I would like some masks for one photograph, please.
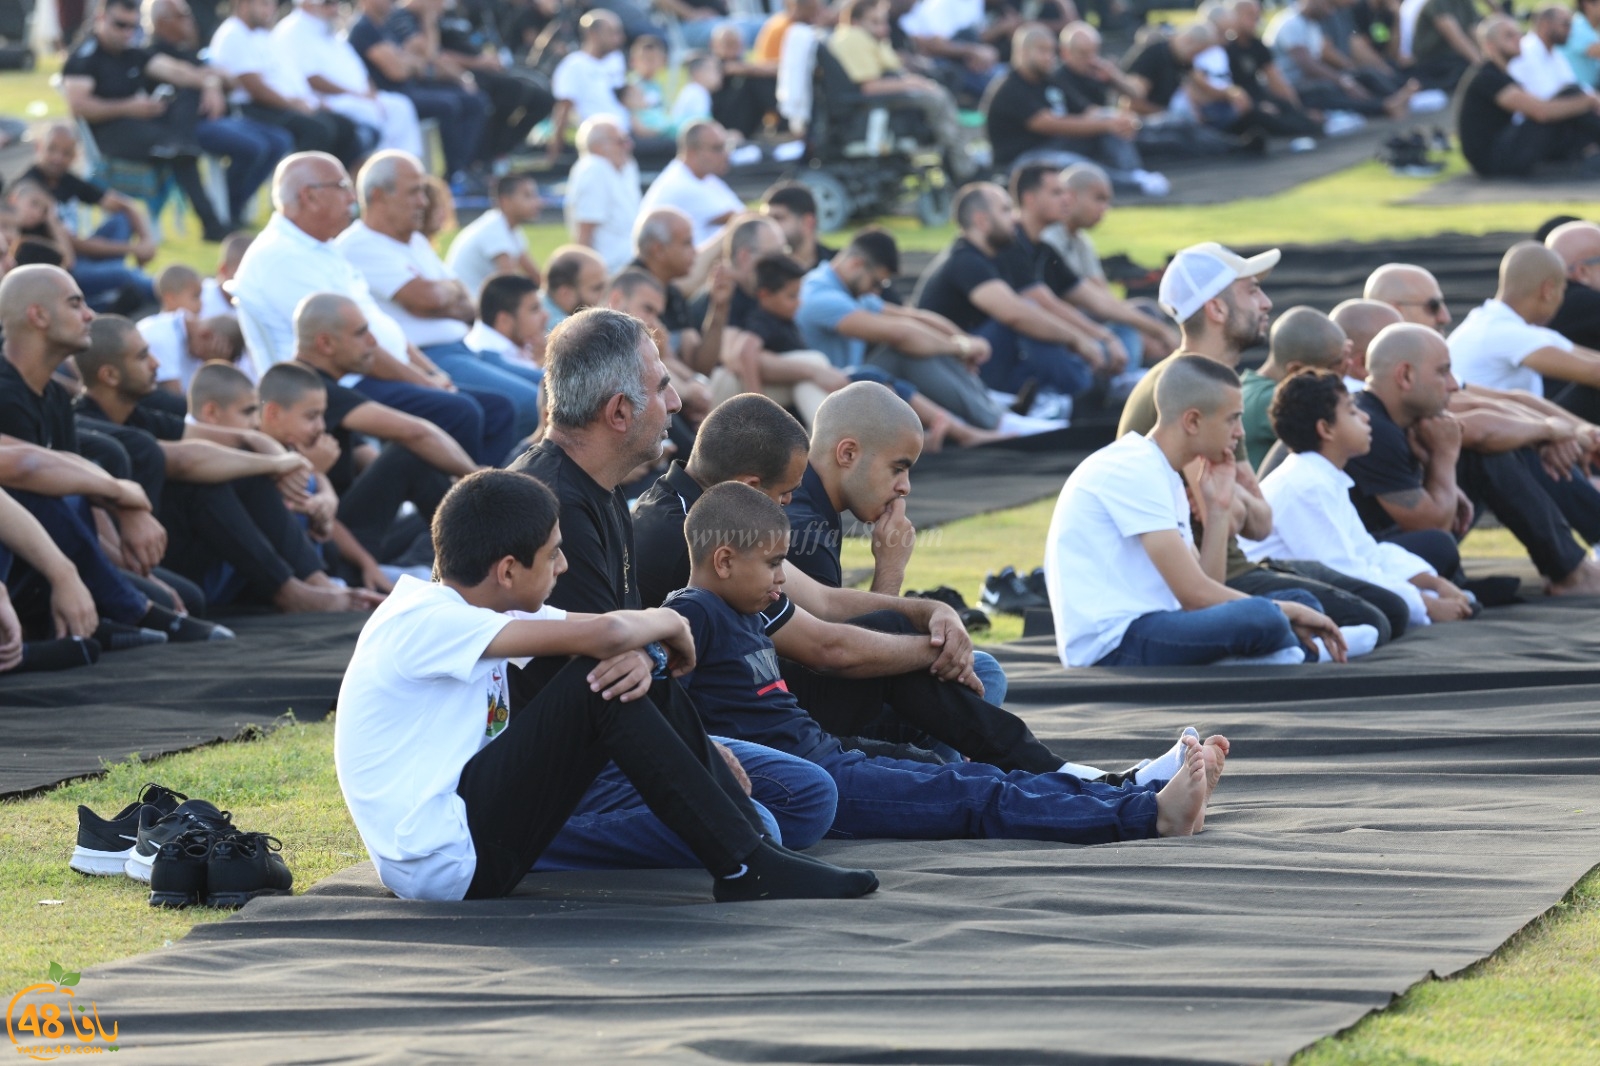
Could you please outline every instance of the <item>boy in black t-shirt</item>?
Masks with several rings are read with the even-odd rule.
[[[788,255],[777,254],[764,257],[756,262],[756,309],[746,316],[743,327],[759,337],[765,349],[776,354],[805,350],[807,347],[794,320],[798,308],[801,283],[807,272],[802,265]]]
[[[926,839],[981,838],[1042,839],[1084,844],[1155,836],[1190,835],[1203,827],[1205,806],[1229,748],[1224,737],[1209,738],[1205,744],[1186,736],[1174,753],[1172,777],[1157,793],[1152,786],[1119,787],[1081,780],[1064,772],[1033,774],[977,763],[929,764],[847,752],[806,713],[784,683],[770,634],[792,620],[794,610],[782,592],[790,526],[781,508],[762,492],[733,481],[708,488],[689,513],[684,528],[692,559],[690,587],[673,594],[665,603],[688,621],[695,643],[697,666],[682,679],[709,729],[771,746],[807,759],[826,769],[840,789],[833,836]],[[977,701],[976,694],[919,672],[883,679],[886,686],[920,687],[927,702]]]

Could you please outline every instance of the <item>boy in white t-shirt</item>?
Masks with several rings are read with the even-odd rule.
[[[722,902],[768,898],[853,898],[874,891],[878,881],[869,871],[847,870],[790,852],[764,836],[762,820],[712,745],[688,699],[653,699],[671,687],[654,683],[693,669],[695,649],[686,624],[672,611],[618,611],[603,615],[569,615],[544,603],[565,567],[555,497],[537,478],[491,469],[463,478],[446,496],[434,516],[435,582],[405,577],[364,627],[340,691],[334,753],[341,789],[383,883],[402,898],[451,900],[509,895],[562,828],[601,770],[614,760],[655,814],[683,840],[715,878],[714,896]],[[574,657],[515,715],[509,705],[508,662],[538,656]]]
[[[1274,657],[1286,663],[1304,660],[1304,641],[1321,638],[1334,659],[1344,658],[1344,636],[1309,594],[1294,588],[1270,599],[1243,595],[1223,584],[1226,537],[1206,537],[1204,554],[1196,551],[1182,470],[1192,468],[1196,499],[1208,529],[1224,529],[1231,519],[1234,449],[1242,435],[1242,395],[1235,371],[1203,356],[1174,356],[1156,389],[1157,423],[1148,437],[1129,434],[1091,456],[1070,476],[1059,497],[1047,538],[1045,570],[1060,656],[1065,666],[1202,665],[1233,657]]]
[[[723,79],[721,62],[716,56],[709,53],[698,53],[688,59],[687,64],[688,79],[675,96],[671,112],[671,118],[674,129],[681,128],[690,122],[712,118],[713,95],[722,88]],[[730,141],[737,140],[736,135],[730,133]]]
[[[521,227],[537,222],[543,207],[534,175],[524,172],[503,175],[495,183],[495,206],[462,229],[451,243],[444,263],[474,299],[478,297],[486,280],[496,274],[518,274],[540,282],[540,272],[529,253],[528,241]]]
[[[1266,557],[1316,561],[1378,589],[1361,591],[1363,598],[1373,599],[1377,590],[1404,601],[1410,623],[1420,625],[1471,618],[1475,609],[1471,598],[1422,559],[1396,544],[1377,542],[1362,522],[1348,493],[1354,482],[1343,470],[1348,462],[1371,451],[1372,431],[1369,416],[1358,407],[1338,373],[1313,368],[1288,377],[1277,389],[1269,412],[1274,432],[1292,454],[1260,483],[1273,512],[1272,535],[1260,541],[1239,541],[1252,562]],[[1379,604],[1393,620],[1399,613]],[[1404,628],[1396,627],[1392,636],[1399,637]]]

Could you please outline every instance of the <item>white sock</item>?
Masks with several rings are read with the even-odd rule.
[[[1368,654],[1376,648],[1379,635],[1377,629],[1370,625],[1341,626],[1341,631],[1345,638],[1348,657],[1352,658]]]
[[[1305,662],[1305,652],[1300,646],[1296,645],[1271,653],[1258,656],[1230,656],[1216,661],[1213,665],[1291,665]]]
[[[1083,780],[1097,780],[1102,778],[1106,775],[1107,771],[1090,766],[1068,762],[1064,762],[1057,772],[1068,774]]]
[[[1183,736],[1194,736],[1198,741],[1199,737],[1198,731],[1193,726],[1185,728],[1177,743],[1164,754],[1153,760],[1143,760],[1133,775],[1136,784],[1145,785],[1154,781],[1169,780],[1176,775],[1183,764],[1184,754]]]

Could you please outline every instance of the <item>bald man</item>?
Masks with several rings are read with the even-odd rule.
[[[1462,382],[1544,396],[1544,379],[1551,378],[1595,387],[1600,384],[1600,352],[1579,346],[1546,325],[1562,306],[1567,285],[1567,266],[1556,252],[1535,241],[1526,241],[1513,245],[1502,258],[1497,295],[1469,313],[1449,339],[1455,371]]]
[[[1519,25],[1506,15],[1493,15],[1478,25],[1476,35],[1484,60],[1467,78],[1459,102],[1458,133],[1461,149],[1473,171],[1483,177],[1526,176],[1546,161],[1582,158],[1582,173],[1588,177],[1600,172],[1600,95],[1577,92],[1545,99],[1514,81],[1507,67],[1520,55],[1523,47]]]
[[[1252,466],[1259,468],[1276,439],[1268,412],[1278,385],[1289,376],[1303,369],[1343,370],[1348,357],[1349,341],[1341,329],[1326,315],[1310,307],[1294,307],[1284,313],[1271,329],[1269,357],[1258,370],[1246,370],[1242,376],[1244,407],[1245,446]]]
[[[1546,237],[1545,245],[1562,259],[1567,281],[1561,304],[1547,325],[1576,345],[1590,350],[1600,350],[1600,227],[1588,221],[1573,221],[1558,227]],[[1546,380],[1545,394],[1566,409],[1591,423],[1600,418],[1600,391],[1586,385]]]
[[[1330,319],[1344,332],[1350,343],[1346,366],[1343,371],[1345,385],[1352,394],[1362,391],[1366,386],[1367,373],[1366,354],[1371,342],[1382,329],[1404,320],[1399,312],[1391,306],[1380,301],[1365,299],[1351,299],[1338,304],[1330,314]]]

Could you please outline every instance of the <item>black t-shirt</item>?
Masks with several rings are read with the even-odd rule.
[[[743,616],[709,590],[690,587],[673,593],[664,604],[687,619],[696,646],[696,668],[681,680],[710,733],[758,743],[801,757],[818,756],[839,750],[839,745],[800,706],[782,678],[780,661],[770,637],[793,617],[794,607],[784,595],[760,614]]]
[[[0,433],[28,443],[59,451],[77,453],[79,449],[71,395],[64,386],[52,378],[46,385],[43,394],[35,393],[10,361],[0,355]]]
[[[787,560],[808,576],[824,586],[837,588],[842,586],[841,544],[842,538],[841,516],[833,507],[821,479],[812,466],[808,463],[801,483],[785,509],[791,528],[791,537]]]
[[[183,419],[171,413],[138,403],[132,410],[125,421],[119,425],[147,433],[158,441],[178,441],[184,439],[185,425]],[[78,417],[96,422],[116,425],[90,395],[84,394],[77,400],[76,413]]]
[[[381,27],[364,14],[348,27],[347,42],[361,57],[368,71],[370,80],[377,89],[395,92],[401,85],[388,77],[367,55],[373,47],[386,41],[392,44],[399,44],[387,32],[387,25]]]
[[[1395,14],[1372,0],[1357,0],[1349,11],[1355,31],[1366,37],[1380,53],[1386,52],[1396,35]]]
[[[918,308],[934,311],[946,317],[962,332],[972,333],[988,320],[988,316],[970,302],[970,295],[975,288],[990,281],[1001,280],[1017,288],[996,260],[985,255],[963,237],[957,237],[950,247],[939,254],[924,271],[913,294],[913,302]]]
[[[1074,99],[1083,101],[1083,107],[1076,109],[1081,110],[1091,107],[1106,106],[1109,102],[1113,90],[1109,83],[1088,75],[1081,74],[1063,65],[1057,68],[1052,77],[1052,81],[1064,91],[1070,107]]]
[[[767,351],[777,354],[806,350],[807,346],[794,322],[782,320],[758,307],[747,315],[742,327],[759,337]]]
[[[686,472],[684,460],[674,460],[666,472],[636,500],[632,516],[635,546],[639,563],[638,582],[643,605],[648,608],[660,606],[671,593],[688,585],[691,563],[683,530],[687,512],[703,493],[702,487]]]
[[[92,33],[68,58],[62,69],[63,77],[89,77],[93,82],[93,95],[102,99],[117,100],[130,98],[145,89],[145,69],[154,53],[148,48],[130,47],[115,53],[107,51]]]
[[[1397,523],[1382,506],[1377,497],[1425,488],[1425,471],[1411,449],[1405,432],[1392,419],[1381,401],[1369,391],[1362,391],[1356,395],[1356,404],[1369,415],[1372,433],[1371,449],[1366,455],[1350,459],[1344,471],[1354,482],[1350,495],[1365,527],[1377,537],[1397,530]]]
[[[1229,41],[1226,50],[1229,62],[1231,78],[1235,84],[1252,93],[1265,88],[1263,74],[1275,61],[1272,50],[1257,37],[1246,41],[1235,39]]]
[[[996,258],[1003,278],[1015,291],[1022,292],[1037,284],[1042,284],[1056,296],[1063,296],[1078,284],[1081,280],[1049,242],[1032,240],[1020,224],[1015,229],[1013,242],[999,252]]]
[[[726,325],[736,328],[746,329],[749,316],[760,309],[753,296],[748,295],[740,286],[735,285],[731,297]],[[709,292],[701,292],[689,305],[689,326],[699,328],[706,318],[709,308]]]
[[[621,489],[605,490],[555,443],[546,439],[528,449],[511,464],[510,469],[537,477],[555,493],[559,501],[562,548],[569,565],[547,602],[568,612],[601,613],[621,609],[639,609],[643,601],[632,571],[632,560],[635,556],[633,528]]]
[[[1569,281],[1560,308],[1547,325],[1580,346],[1592,349],[1600,349],[1600,292],[1576,281]]]
[[[1052,81],[1034,83],[1014,69],[1004,76],[987,101],[986,126],[995,164],[1000,169],[1008,168],[1019,156],[1048,142],[1050,138],[1030,130],[1026,124],[1041,111],[1062,116],[1083,111],[1085,101],[1075,95],[1070,100],[1062,86]]]
[[[340,456],[327,473],[329,483],[338,494],[344,494],[356,480],[354,461],[355,433],[344,425],[345,419],[353,410],[372,401],[364,395],[340,384],[337,379],[319,369],[303,363],[296,363],[315,372],[326,389],[327,403],[324,418],[325,429],[340,445]]]
[[[1464,78],[1459,98],[1458,134],[1462,153],[1475,171],[1484,172],[1493,169],[1494,141],[1513,122],[1513,113],[1504,109],[1496,101],[1497,95],[1506,88],[1515,84],[1508,74],[1492,63],[1483,62]]]
[[[19,180],[36,182],[45,188],[60,206],[78,202],[93,205],[99,204],[105,195],[105,189],[81,178],[70,172],[65,173],[53,182],[35,165],[30,167]]]
[[[1157,36],[1139,50],[1124,59],[1123,69],[1128,73],[1140,76],[1149,83],[1148,102],[1162,108],[1166,108],[1181,85],[1185,71],[1173,52],[1169,41]]]

